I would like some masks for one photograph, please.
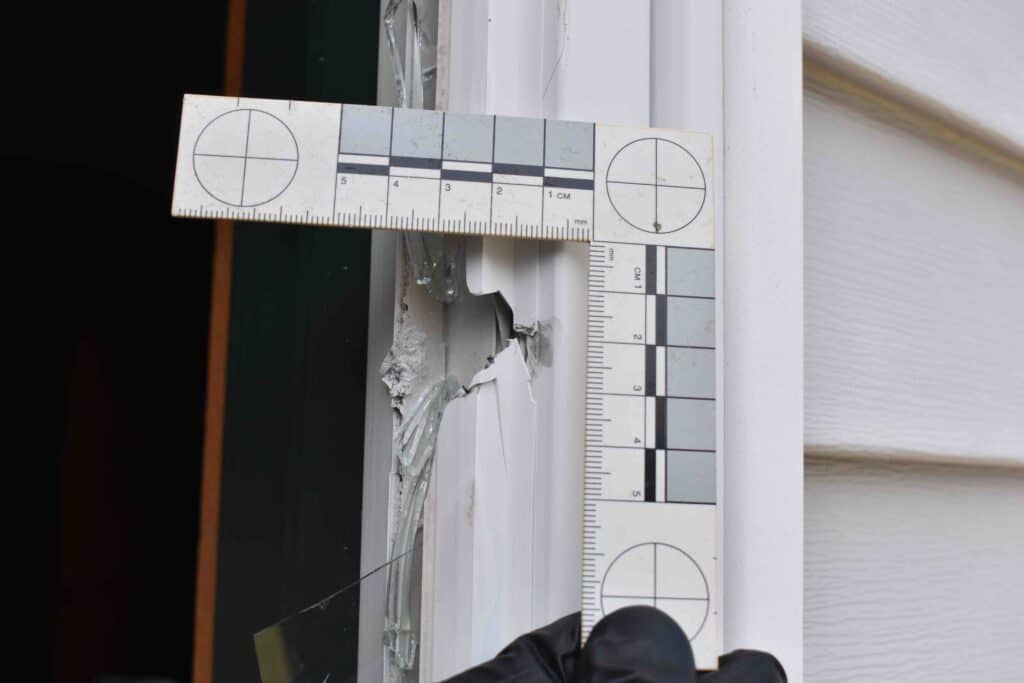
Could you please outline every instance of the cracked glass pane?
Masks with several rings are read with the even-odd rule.
[[[254,634],[254,644],[262,683],[304,683],[354,679],[358,664],[338,643],[358,637],[351,625],[358,623],[360,588],[367,587],[374,593],[384,592],[368,584],[386,576],[387,600],[384,637],[390,658],[400,678],[415,679],[419,634],[419,604],[423,511],[436,452],[437,436],[444,410],[450,400],[462,392],[458,381],[450,377],[431,386],[407,413],[396,435],[395,449],[399,466],[398,520],[389,561],[316,603]]]
[[[436,103],[438,0],[388,0],[383,19],[395,86],[395,102],[397,107],[417,109],[435,109]],[[404,236],[408,263],[416,282],[427,290],[437,300],[447,304],[453,301],[459,296],[458,260],[455,253],[461,240],[435,233],[406,232]]]
[[[382,641],[392,681],[418,680],[420,637],[420,597],[422,590],[422,544],[424,508],[436,456],[437,435],[446,405],[465,391],[457,378],[446,375],[444,362],[439,366],[425,361],[424,350],[437,344],[411,328],[406,335],[396,330],[394,344],[381,368],[381,378],[388,387],[397,420],[393,447],[388,562],[324,599],[255,634],[254,641],[263,683],[298,683],[356,679],[357,664],[338,642],[359,638],[350,624],[359,624],[361,592],[384,600]],[[382,20],[394,79],[396,106],[413,109],[434,109],[436,100],[438,0],[388,0]],[[408,280],[444,306],[434,314],[447,317],[450,303],[457,305],[465,287],[464,237],[435,233],[407,232],[403,234]],[[536,347],[542,336],[535,330],[517,330],[531,345],[533,360],[542,355]],[[510,329],[501,337],[508,340]]]
[[[397,106],[421,109],[435,109],[437,57],[438,0],[389,0],[383,19],[391,59],[397,99]]]
[[[422,525],[424,506],[435,456],[438,432],[445,407],[461,391],[457,379],[449,377],[437,383],[421,397],[418,403],[405,417],[396,437],[396,446],[401,484],[398,509],[400,517],[392,546],[393,563],[389,568],[385,625],[385,637],[389,652],[396,667],[405,672],[415,668],[419,629],[419,619],[413,608],[418,603],[419,581],[414,580],[416,572],[415,558],[410,554]]]
[[[436,233],[406,232],[404,238],[409,267],[416,283],[422,286],[437,300],[443,303],[451,303],[457,299],[460,293],[460,282],[461,278],[459,253],[463,242],[461,237]]]
[[[383,582],[389,566],[419,553],[421,542],[417,538],[415,543],[405,551],[406,555],[397,556],[321,600],[254,634],[253,640],[260,676],[263,683],[324,683],[330,681],[351,681],[356,679],[358,665],[350,650],[339,646],[343,642],[356,640],[357,634],[354,625],[358,624],[360,590],[383,592],[373,584]]]

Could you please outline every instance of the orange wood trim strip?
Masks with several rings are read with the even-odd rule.
[[[216,593],[224,410],[225,412],[232,255],[234,225],[232,221],[218,220],[215,224],[207,380],[197,561],[193,659],[193,683],[212,683],[215,607]]]
[[[215,222],[212,272],[207,379],[197,558],[192,683],[213,683],[213,666],[222,462],[222,452],[226,395],[234,225],[233,221],[219,220]],[[240,96],[244,55],[246,0],[228,0],[224,81],[226,95]]]
[[[246,0],[228,0],[227,32],[225,58],[225,78],[224,85],[226,96],[241,96],[245,42],[246,8]]]

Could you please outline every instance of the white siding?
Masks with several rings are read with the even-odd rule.
[[[806,446],[809,451],[890,457],[906,456],[1024,463],[1024,190],[1022,179],[810,92],[805,97]]]
[[[1020,681],[1024,615],[1024,470],[940,465],[809,459],[806,464],[805,518],[805,680],[835,683],[873,681],[987,681]]]
[[[1022,3],[904,0],[808,0],[804,6],[804,39],[809,78],[805,98],[805,307],[806,446],[805,489],[805,668],[811,681],[1019,681],[1024,627],[1024,241],[1024,45],[1017,34],[1024,20]]]
[[[1002,146],[1015,148],[1018,155],[1024,154],[1024,46],[1020,31],[1024,23],[1024,3],[1014,0],[806,0],[803,11],[805,48],[814,58],[869,82],[872,87],[895,94]]]

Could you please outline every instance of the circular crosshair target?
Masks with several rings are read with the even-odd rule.
[[[673,545],[657,542],[645,542],[626,549],[611,562],[602,580],[600,591],[602,613],[606,615],[622,607],[641,604],[655,607],[673,617],[691,641],[699,635],[705,625],[710,609],[710,591],[704,573],[690,555]]]
[[[251,207],[264,204],[276,198],[288,188],[296,174],[299,160],[298,146],[291,130],[277,117],[264,111],[255,109],[236,109],[220,115],[206,125],[196,140],[193,152],[193,165],[196,178],[205,191],[220,202],[237,207]]]
[[[675,142],[662,138],[651,137],[632,141],[617,151],[609,164],[606,176],[606,189],[611,205],[619,216],[632,227],[651,233],[671,233],[687,227],[700,214],[706,199],[706,181],[702,168],[690,152]]]

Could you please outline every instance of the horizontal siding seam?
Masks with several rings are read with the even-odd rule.
[[[1018,176],[1024,176],[1024,147],[1013,140],[972,119],[965,118],[939,101],[892,81],[805,38],[804,43],[804,78],[805,88],[833,98],[856,107],[867,113],[958,149]]]
[[[990,469],[1003,469],[1024,470],[1024,454],[1018,459],[980,454],[949,454],[894,447],[890,448],[880,448],[876,446],[820,444],[805,443],[804,455],[806,459],[881,462],[896,464],[931,464]]]

